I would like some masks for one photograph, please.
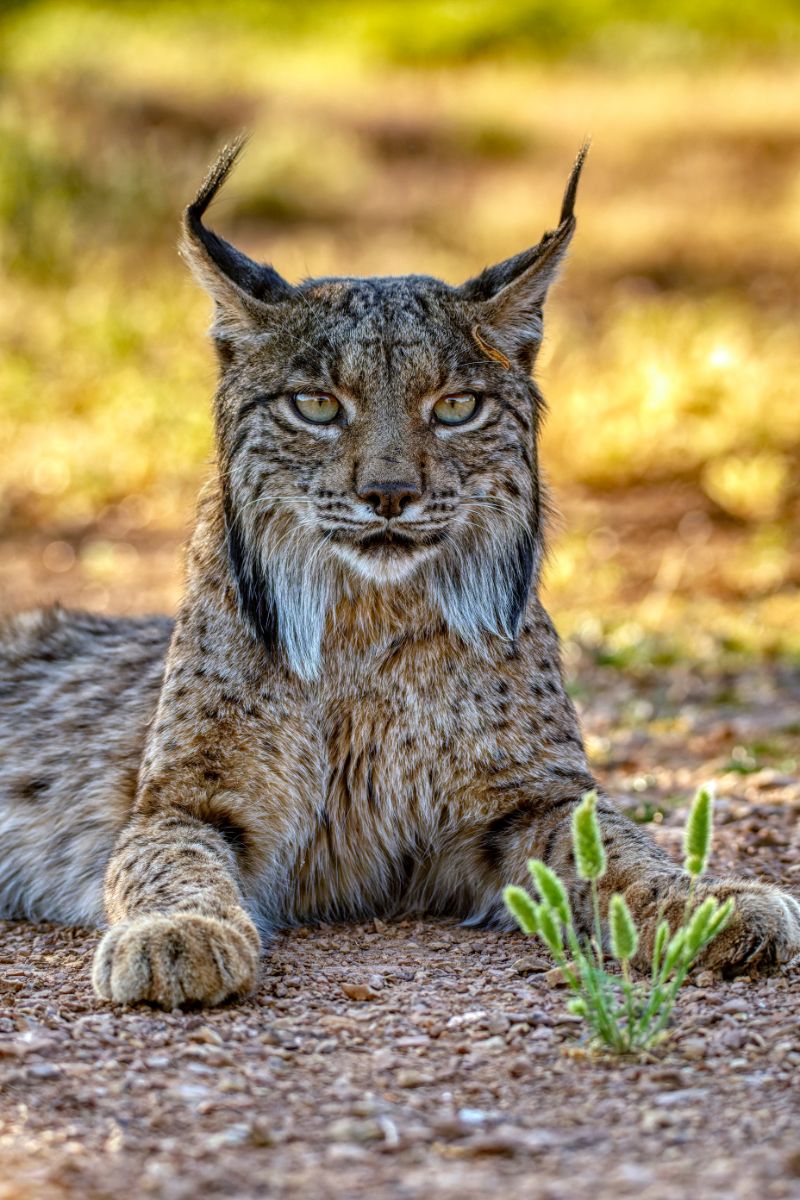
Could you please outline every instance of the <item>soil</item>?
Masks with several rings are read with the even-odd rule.
[[[13,923],[0,924],[0,1200],[155,1196],[177,1200],[274,1196],[468,1200],[499,1195],[528,1200],[729,1198],[800,1197],[800,1013],[800,965],[772,977],[723,983],[702,973],[682,990],[669,1042],[650,1058],[615,1061],[586,1054],[581,1023],[566,1012],[564,991],[549,980],[547,955],[522,935],[471,931],[450,922],[412,919],[300,930],[279,938],[265,956],[260,986],[253,999],[215,1011],[162,1013],[144,1008],[116,1011],[94,999],[88,977],[97,932]],[[593,665],[589,658],[577,665],[585,727],[600,779],[678,857],[686,800],[702,778],[719,780],[713,868],[770,879],[800,893],[800,675],[785,668],[753,668],[732,678],[685,668],[627,674]]]

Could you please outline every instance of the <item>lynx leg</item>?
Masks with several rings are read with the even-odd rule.
[[[596,808],[609,864],[600,885],[601,910],[604,914],[612,893],[623,894],[641,932],[637,966],[649,966],[655,929],[662,916],[674,927],[682,920],[690,878],[638,827],[603,798]],[[750,880],[704,878],[696,893],[699,900],[710,893],[723,900],[732,895],[737,907],[729,925],[708,948],[702,963],[731,976],[746,971],[771,969],[800,955],[800,902],[776,888]],[[580,797],[569,797],[547,804],[541,822],[532,822],[533,803],[522,804],[493,820],[485,830],[482,844],[486,865],[492,876],[495,890],[498,882],[530,885],[526,864],[529,857],[540,857],[559,874],[568,888],[577,925],[587,932],[592,923],[591,898],[588,885],[577,877],[572,851],[571,818]],[[505,920],[496,898],[492,908],[500,920]]]
[[[101,997],[125,1004],[148,1002],[170,1009],[190,1001],[210,1005],[250,992],[256,981],[260,951],[259,935],[244,908],[235,856],[225,837],[210,825],[177,811],[171,815],[134,819],[121,836],[110,861],[106,879],[106,907],[113,924],[98,947],[93,972],[94,987]]]

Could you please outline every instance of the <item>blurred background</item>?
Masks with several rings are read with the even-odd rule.
[[[569,645],[615,665],[800,660],[800,404],[798,394],[800,286],[800,10],[795,0],[598,0],[250,2],[5,2],[0,5],[0,447],[0,584],[3,610],[49,599],[111,612],[174,610],[180,588],[180,554],[198,485],[208,471],[214,363],[204,336],[210,310],[175,254],[178,216],[221,142],[245,126],[252,143],[212,217],[224,235],[291,278],[314,274],[433,273],[455,282],[536,241],[555,222],[566,173],[585,134],[594,140],[578,203],[578,229],[565,277],[551,296],[541,377],[551,409],[542,453],[559,512],[547,574],[548,601]]]

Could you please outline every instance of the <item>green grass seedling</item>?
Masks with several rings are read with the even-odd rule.
[[[521,887],[509,886],[504,890],[505,903],[525,934],[541,938],[555,960],[573,994],[567,1007],[587,1022],[594,1045],[621,1054],[651,1049],[664,1038],[678,991],[698,957],[730,920],[735,903],[730,899],[721,904],[712,895],[695,905],[696,883],[706,868],[712,835],[713,799],[709,787],[699,789],[691,809],[684,837],[684,867],[689,877],[686,904],[681,925],[672,931],[666,920],[659,921],[654,938],[649,975],[645,980],[633,979],[630,966],[639,946],[639,932],[623,895],[613,894],[609,901],[606,935],[602,924],[598,885],[607,870],[606,857],[596,813],[597,793],[587,793],[574,813],[572,827],[573,852],[579,877],[591,885],[594,926],[591,938],[578,937],[564,882],[544,863],[533,858],[528,865],[539,902]],[[618,973],[605,970],[605,946],[618,966]]]

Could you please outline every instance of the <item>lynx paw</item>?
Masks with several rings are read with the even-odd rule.
[[[727,976],[748,972],[767,971],[800,956],[800,902],[778,889],[743,881],[725,882],[707,889],[723,901],[729,896],[735,899],[736,909],[728,925],[709,946],[702,960],[703,966],[720,971]]]
[[[216,1005],[233,996],[246,994],[253,989],[257,975],[260,946],[256,929],[243,912],[235,921],[218,919],[190,913],[180,913],[169,916],[149,915],[113,926],[104,936],[96,952],[92,977],[95,990],[100,997],[122,1004],[150,1003],[171,1011],[186,1003]]]

